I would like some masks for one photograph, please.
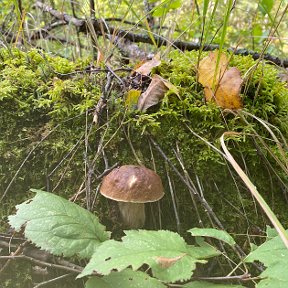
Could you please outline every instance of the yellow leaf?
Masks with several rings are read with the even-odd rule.
[[[141,94],[141,90],[138,90],[132,89],[128,91],[125,97],[125,106],[128,106],[126,107],[132,108],[132,107],[137,105],[138,100]]]
[[[242,77],[241,79],[240,71],[235,67],[231,68],[225,72],[222,78],[216,91],[215,98],[216,96],[216,103],[221,107],[229,109],[238,109],[242,108],[242,100],[240,96],[241,86],[243,82]]]
[[[216,72],[216,70],[218,54],[218,50],[217,52],[210,52],[208,56],[204,58],[199,62],[198,73],[198,82],[199,82],[205,87],[209,87],[211,88],[217,86],[217,85],[219,81],[223,76],[228,66],[228,60],[225,54],[221,54],[218,65],[217,70]]]
[[[223,53],[220,57],[217,69],[216,71],[218,52],[211,52],[209,55],[200,61],[198,71],[198,81],[204,86],[204,90],[205,96],[206,101],[215,101],[217,105],[223,108],[230,109],[237,109],[242,108],[242,100],[240,96],[241,86],[243,82],[239,70],[235,67],[228,69],[228,61],[227,57]]]

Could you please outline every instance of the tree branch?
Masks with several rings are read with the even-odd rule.
[[[129,40],[133,42],[138,42],[150,44],[154,44],[151,38],[148,34],[143,34],[133,33],[125,30],[112,27],[107,25],[103,20],[97,19],[90,19],[97,34],[102,35],[103,31],[111,35],[117,35]],[[205,51],[211,51],[220,47],[217,45],[204,45],[203,48],[200,44],[191,42],[177,40],[171,41],[159,35],[154,35],[154,39],[158,47],[165,46],[171,46],[179,49],[183,51],[186,50],[190,51],[193,50],[199,50],[201,47]],[[42,11],[50,13],[54,17],[59,20],[63,20],[68,24],[72,24],[78,28],[80,32],[88,33],[88,26],[85,19],[79,19],[65,13],[56,10],[46,5],[39,1],[35,2],[35,7],[42,9]],[[242,56],[251,55],[255,59],[259,59],[261,56],[265,60],[269,61],[279,66],[288,67],[288,59],[281,59],[278,57],[267,54],[261,55],[261,53],[245,49],[236,49],[230,48],[227,50],[237,55],[244,55]]]

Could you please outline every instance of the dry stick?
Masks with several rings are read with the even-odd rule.
[[[167,165],[165,165],[166,170],[166,174],[169,186],[169,188],[171,196],[173,207],[174,212],[176,221],[177,231],[179,234],[180,232],[180,220],[177,209],[176,203],[175,194],[171,180],[169,173],[169,171],[167,167]]]
[[[201,195],[191,187],[191,184],[185,179],[172,162],[166,155],[161,148],[152,138],[149,134],[147,136],[148,138],[161,155],[163,157],[178,176],[181,181],[185,184],[190,192],[193,193],[198,196],[198,198],[200,202],[209,214],[209,218],[211,216],[215,222],[218,227],[223,230],[225,230],[224,226],[222,224],[206,200],[201,198]],[[232,247],[232,248],[240,258],[246,256],[246,254],[238,244],[236,244],[234,249],[234,247]],[[262,272],[263,270],[260,266],[255,263],[252,264],[257,270]]]
[[[111,72],[109,71],[107,74],[107,80],[106,85],[105,85],[99,100],[95,108],[93,120],[93,122],[97,125],[100,114],[105,106],[106,106],[107,99],[110,91],[109,92],[111,85],[112,87],[112,82],[113,76]]]
[[[78,150],[79,146],[77,149],[75,149],[70,158],[68,161],[68,162],[57,183],[56,184],[54,188],[53,186],[52,192],[54,192],[58,187],[61,183],[68,170],[69,166],[75,155]],[[50,187],[48,186],[47,187],[47,191],[50,191]],[[57,165],[57,168],[61,167],[59,166],[61,165]],[[51,173],[47,176],[50,177]],[[70,151],[68,153],[70,156]],[[47,183],[48,184],[49,179],[49,177]],[[54,168],[53,172],[55,170]],[[61,161],[62,162],[63,158]],[[74,149],[73,147],[72,149]]]
[[[64,260],[62,261],[63,265],[56,264],[39,260],[25,255],[19,255],[17,256],[0,256],[0,260],[3,259],[15,260],[20,259],[28,260],[34,264],[41,266],[52,268],[74,273],[80,273],[85,269],[81,266],[69,262]],[[257,279],[262,279],[258,277],[254,278],[250,278],[250,274],[244,273],[246,274],[235,276],[213,277],[192,277],[193,280],[209,280],[213,281],[222,280],[220,281],[227,280],[238,280],[247,281]],[[92,275],[98,276],[102,276],[93,271]],[[168,286],[171,287],[177,287],[179,286],[174,286],[174,284],[172,284]],[[181,286],[178,287],[182,287],[182,284]]]
[[[49,35],[49,31],[50,31],[61,26],[66,25],[67,25],[67,22],[63,20],[60,20],[55,22],[49,23],[44,27],[40,29],[35,31],[29,38],[29,41],[33,40],[42,39],[40,38],[45,38]]]
[[[70,272],[77,273],[81,273],[84,268],[78,265],[70,263],[71,262],[65,261],[71,265],[67,266],[52,263],[39,260],[29,256],[23,255],[17,255],[15,256],[0,256],[0,260],[3,259],[14,260],[18,259],[22,259],[27,260],[37,265],[46,267],[64,270]]]
[[[178,176],[180,180],[184,183],[189,190],[190,191],[195,194],[200,202],[214,221],[219,228],[223,230],[225,230],[224,226],[223,225],[211,207],[206,200],[201,197],[197,190],[196,190],[192,187],[190,182],[188,182],[178,170],[172,162],[166,155],[161,148],[150,135],[147,135],[148,138],[161,155],[167,162],[174,171]],[[241,248],[241,247],[236,244],[234,250],[233,246],[233,250],[237,253],[239,257],[244,256],[246,255],[242,249]],[[258,266],[256,267],[260,270]]]
[[[258,276],[256,277],[250,277],[252,276],[248,273],[245,273],[241,275],[232,276],[228,276],[212,277],[192,277],[191,280],[197,280],[216,281],[232,281],[230,280],[245,282],[265,279],[263,278]],[[183,286],[183,284],[169,284],[169,287],[182,288]],[[232,285],[228,287],[233,287],[233,285]],[[218,285],[217,286],[218,288]]]
[[[100,176],[104,177],[103,176],[111,170],[111,168],[109,168],[107,158],[104,151],[103,141],[104,135],[100,139],[98,147],[96,154],[90,164],[88,166],[86,160],[85,162],[86,167],[88,167],[86,174],[86,197],[87,209],[90,210],[92,209],[96,199],[97,193],[95,194],[93,202],[91,196],[91,189],[92,175],[96,165],[96,161],[101,153],[102,153],[105,165],[105,170]],[[107,99],[111,93],[112,85],[112,81],[116,74],[108,67],[109,72],[107,74],[107,80],[106,84],[103,89],[102,93],[98,102],[95,108],[94,114],[93,121],[98,126],[98,120],[101,113],[103,109],[106,105]],[[88,142],[89,136],[92,130],[92,124],[89,131],[85,136],[86,158],[87,160],[87,152]],[[97,181],[100,177],[96,177]],[[97,187],[96,192],[99,191]],[[116,166],[114,164],[112,167]],[[119,76],[117,75],[116,79]],[[87,122],[86,125],[87,127]]]
[[[108,166],[108,162],[106,163],[105,161],[105,170],[99,175],[97,177],[93,171],[93,176],[95,176],[95,179],[98,180],[102,179],[105,175],[109,174],[113,169],[119,166],[119,162],[117,162],[113,165],[110,167]],[[98,184],[96,188],[96,189],[93,200],[91,206],[91,210],[93,210],[93,208],[95,205],[96,199],[98,195],[100,187],[101,184]],[[103,152],[104,154],[104,150],[102,150]]]
[[[141,161],[137,155],[137,154],[131,141],[125,130],[124,126],[122,129],[126,139],[135,158],[139,166],[140,164],[140,166],[143,165]]]
[[[76,50],[77,52],[77,47],[78,45],[79,53],[80,58],[82,58],[82,49],[81,51],[82,46],[80,38],[80,34],[78,30],[77,29],[76,35],[77,33],[77,41]],[[77,18],[75,8],[75,4],[79,4],[75,1],[77,0],[70,0],[70,3],[72,10],[73,17]]]
[[[67,273],[69,274],[65,274],[49,280],[42,282],[33,287],[33,288],[37,288],[45,286],[45,285],[53,283],[58,281],[64,279],[73,275],[72,273]]]
[[[161,148],[149,134],[148,137],[148,138],[161,155],[167,162],[173,170],[178,176],[180,180],[184,183],[191,192],[198,197],[199,200],[206,210],[214,220],[217,226],[222,229],[225,230],[224,227],[210,206],[207,202],[203,200],[197,191],[197,190],[190,185],[192,184],[188,182],[178,170],[172,162],[166,155]]]
[[[27,260],[37,265],[47,267],[64,270],[64,271],[76,273],[81,273],[84,267],[78,265],[70,262],[59,257],[47,258],[47,254],[51,256],[53,255],[45,251],[42,251],[34,247],[33,250],[24,250],[22,255],[12,256],[0,256],[0,260],[3,259],[13,260],[14,259],[22,259]],[[248,275],[248,273],[244,273],[244,274],[236,276],[230,276],[230,275],[222,277],[192,277],[193,280],[229,280],[234,279],[239,280],[243,279],[244,281],[245,276],[243,275]],[[9,239],[11,238],[11,234],[1,233],[0,236],[3,234],[4,238]],[[54,259],[55,263],[51,263],[40,259]],[[10,244],[6,242],[6,244],[0,246],[5,247]],[[247,277],[246,281],[255,279]],[[94,272],[92,275],[101,276]],[[25,253],[30,253],[26,255]],[[36,253],[32,253],[35,251]],[[22,240],[22,238],[19,239]]]
[[[88,138],[89,138],[88,135],[90,134],[92,127],[92,125],[91,125],[89,130],[88,125],[88,112],[86,109],[85,126],[85,168],[85,175],[86,183],[85,187],[86,197],[86,207],[88,211],[91,211],[91,181],[92,183],[91,174],[91,170],[88,158],[88,143],[89,145]]]
[[[24,14],[23,13],[22,0],[17,0],[18,7],[20,15]]]
[[[174,154],[176,157],[184,173],[186,179],[193,187],[196,191],[196,188],[193,182],[189,176],[187,170],[184,165],[183,162],[182,158],[180,154],[180,150],[178,146],[178,144],[176,144],[177,150],[177,152],[173,149]],[[190,191],[190,196],[196,213],[199,225],[202,227],[205,227],[203,226],[203,222],[201,219],[195,199],[195,194]],[[209,214],[207,215],[211,223],[213,224],[213,222]]]
[[[187,180],[191,185],[196,192],[197,190],[197,196],[202,198],[202,200],[206,202],[208,206],[209,205],[205,198],[204,199],[204,195],[200,181],[197,175],[196,176],[197,183],[198,187],[198,191],[186,168],[185,167],[183,159],[181,155],[180,150],[178,144],[177,145],[177,153],[173,148],[173,151],[184,173],[185,177]],[[199,213],[198,210],[195,200],[193,196],[193,193],[190,192],[193,203],[199,223],[202,227],[204,227]],[[227,257],[225,257],[229,260],[228,263],[233,271],[233,267],[231,262],[233,262],[233,264],[237,266],[237,264],[233,261]],[[224,251],[227,254],[226,250],[222,242],[220,241],[219,240],[219,244],[222,250],[220,251]],[[213,220],[209,214],[207,215],[209,219],[214,228],[215,226]],[[239,258],[241,258],[241,257],[238,253]]]
[[[120,23],[131,25],[135,27],[140,27],[145,28],[146,26],[141,23],[137,22],[133,22],[128,20],[123,20],[122,18],[112,17],[102,19],[106,22],[122,22]],[[158,25],[154,25],[153,27],[154,31],[156,29],[160,29],[165,30],[170,29],[170,27]],[[174,30],[177,32],[181,32],[181,30],[177,29]],[[147,13],[146,14],[147,16]]]
[[[29,242],[25,240],[24,242],[17,246],[16,250],[14,251],[16,252],[12,252],[12,256],[16,256],[22,253],[23,250],[25,245]],[[11,260],[9,258],[3,266],[2,266],[0,270],[0,274],[4,271],[6,270],[9,265]],[[8,246],[9,250],[9,254],[10,252],[10,250],[11,246],[10,246],[12,238],[13,238],[13,235],[11,235],[11,236],[8,243],[9,247]]]
[[[91,19],[95,19],[95,5],[94,0],[90,0],[90,15]]]
[[[157,171],[156,166],[154,154],[152,148],[150,141],[148,141],[149,149],[151,156],[151,162],[153,166],[153,170],[156,172]],[[158,215],[159,227],[160,231],[162,229],[162,225],[161,208],[161,202],[159,201],[157,201]],[[153,205],[150,205],[151,213],[151,215],[153,215],[152,221],[154,226],[156,230],[157,228],[156,223],[153,211],[152,206]],[[180,222],[179,223],[180,225]]]
[[[46,186],[47,191],[50,191],[50,178],[60,167],[65,160],[71,155],[68,165],[73,158],[79,147],[77,147],[80,143],[82,140],[84,136],[84,132],[81,136],[70,150],[61,160],[53,170],[47,175]],[[60,183],[60,181],[58,181],[58,182],[53,190],[54,191]],[[62,178],[64,175],[61,177]]]
[[[240,262],[240,264],[238,264],[233,261],[232,259],[227,256],[228,255],[227,250],[226,250],[223,242],[222,241],[218,241],[220,248],[221,246],[221,251],[226,252],[222,255],[227,259],[228,263],[228,264],[232,270],[231,271],[229,274],[229,275],[235,273],[235,271],[239,268],[240,270],[245,271],[247,270],[246,267],[245,268],[245,270],[244,270],[240,267],[239,267],[241,263],[242,264],[245,266],[245,264],[245,263]],[[206,200],[204,197],[203,188],[199,178],[197,174],[196,177],[196,179],[199,190],[199,192],[202,198],[206,201]],[[214,227],[215,227],[213,222],[211,220],[209,216],[209,218],[213,226]],[[190,181],[192,181],[192,180],[188,174],[188,176]],[[242,256],[237,253],[239,257],[240,259],[241,257]],[[218,258],[217,260],[220,265],[220,262]],[[232,265],[233,263],[235,266],[234,268]]]
[[[148,34],[138,34],[134,33],[121,29],[116,28],[103,23],[103,20],[97,19],[90,19],[93,25],[96,32],[102,33],[104,28],[104,32],[114,36],[115,33],[119,36],[129,40],[133,42],[138,42],[150,44],[154,44],[154,39],[158,47],[165,46],[172,46],[181,50],[187,50],[189,51],[194,50],[198,50],[201,48],[205,51],[211,51],[219,48],[219,45],[202,45],[198,43],[189,42],[177,40],[175,41],[171,41],[162,36],[158,35],[153,35],[153,41]],[[83,19],[78,19],[69,15],[65,13],[60,12],[46,5],[39,1],[35,2],[35,6],[41,9],[45,12],[49,13],[53,16],[58,19],[65,20],[68,24],[72,24],[80,29],[81,33],[82,32],[88,33],[87,21]],[[244,55],[242,56],[251,55],[255,59],[264,59],[273,63],[284,67],[288,67],[288,59],[282,59],[273,56],[269,54],[265,54],[245,49],[238,49],[231,48],[226,49],[236,55]]]

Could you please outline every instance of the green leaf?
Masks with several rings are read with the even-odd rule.
[[[288,250],[283,243],[280,237],[278,236],[271,240],[267,241],[252,252],[245,258],[244,262],[252,262],[257,260],[263,263],[267,267],[265,271],[259,275],[262,277],[266,277],[258,283],[256,287],[259,288],[283,288],[288,287]]]
[[[230,245],[230,246],[234,246],[236,243],[234,239],[225,231],[212,228],[193,228],[187,231],[193,235],[191,236],[200,236],[211,237],[222,241]]]
[[[184,288],[242,288],[245,286],[238,285],[234,285],[226,284],[228,285],[222,284],[215,284],[210,282],[202,281],[195,281],[188,283],[182,286]]]
[[[272,9],[274,4],[274,0],[262,0],[259,4],[259,9],[263,15],[269,14],[270,13]]]
[[[254,38],[254,40],[256,43],[260,43],[263,39],[261,37],[263,33],[262,28],[263,27],[259,24],[254,24],[252,28],[252,34]]]
[[[245,286],[238,285],[234,285],[226,284],[228,285],[222,284],[215,284],[210,282],[202,281],[195,281],[188,283],[182,286],[184,288],[242,288]]]
[[[266,226],[266,232],[267,238],[273,238],[277,236],[278,236],[277,230],[276,229],[269,226]]]
[[[51,193],[46,192],[39,190],[31,189],[32,192],[36,192],[35,197],[21,204],[16,206],[17,210],[16,215],[9,216],[9,223],[17,232],[23,227],[25,227],[25,237],[34,243],[39,247],[48,251],[55,255],[62,255],[67,256],[78,255],[83,258],[90,258],[99,244],[110,237],[109,232],[105,231],[105,227],[99,223],[98,218],[88,211],[79,206]]]
[[[181,0],[164,0],[163,2],[158,5],[155,9],[152,14],[155,17],[161,17],[165,14],[171,9],[172,10],[178,9],[181,5]]]
[[[165,288],[166,286],[156,279],[151,277],[147,274],[143,272],[139,271],[134,271],[130,269],[127,269],[121,272],[113,272],[107,276],[101,277],[93,277],[88,280],[85,285],[85,288],[94,288],[98,287],[105,288],[137,288],[141,287],[150,288]]]
[[[127,108],[133,110],[131,109],[137,108],[137,103],[139,98],[141,94],[141,91],[139,90],[132,89],[128,91],[125,98],[125,105]]]
[[[82,277],[90,274],[94,271],[107,276],[113,268],[122,271],[130,265],[134,271],[146,264],[151,267],[153,275],[160,280],[170,282],[185,280],[189,279],[192,275],[197,262],[202,263],[208,262],[203,260],[220,254],[215,248],[204,242],[200,247],[188,245],[180,235],[174,232],[161,230],[159,231],[150,231],[142,230],[132,231],[125,231],[126,235],[122,238],[122,242],[118,242],[113,240],[107,241],[100,245],[95,252],[90,261],[78,277]]]

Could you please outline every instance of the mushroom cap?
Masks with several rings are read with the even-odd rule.
[[[164,196],[164,191],[161,179],[155,172],[147,168],[142,166],[130,165],[124,165],[119,167],[112,170],[108,175],[104,177],[100,189],[100,193],[107,198],[118,201],[126,202],[141,203],[152,202],[156,201],[160,199]]]

